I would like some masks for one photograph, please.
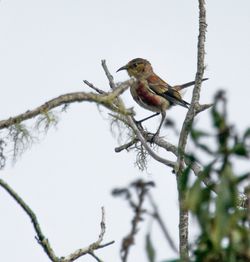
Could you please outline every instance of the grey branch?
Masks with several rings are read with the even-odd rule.
[[[102,61],[102,66],[107,77],[109,81],[109,84],[111,89],[115,89],[116,87],[116,85],[115,85],[113,76],[111,75],[108,69],[106,64],[106,60],[102,60],[101,63]]]
[[[89,256],[90,254],[94,259],[95,257],[95,260],[99,262],[103,262],[101,259],[96,256],[93,252],[89,252]]]
[[[83,102],[85,101],[98,103],[115,112],[118,112],[122,114],[131,114],[131,110],[126,110],[124,107],[118,106],[116,102],[116,98],[120,95],[132,84],[133,80],[129,80],[119,84],[117,88],[111,92],[105,92],[102,94],[97,94],[90,92],[89,93],[83,92],[77,92],[65,94],[57,97],[46,102],[42,105],[34,109],[26,111],[26,112],[10,118],[5,120],[0,120],[0,130],[22,122],[26,120],[30,119],[42,114],[62,105],[78,102]]]
[[[120,146],[115,148],[115,152],[118,153],[124,150],[127,150],[137,142],[138,142],[138,139],[134,139],[129,142]]]
[[[182,190],[179,185],[180,181],[180,176],[182,175],[183,165],[184,167],[185,152],[188,136],[190,132],[193,121],[197,113],[202,111],[210,107],[204,106],[200,106],[199,101],[200,97],[201,85],[205,66],[204,65],[205,49],[206,27],[207,27],[206,20],[205,0],[199,0],[199,29],[198,44],[197,67],[197,71],[195,81],[195,85],[193,91],[191,104],[184,121],[182,127],[179,139],[178,146],[178,154],[176,170],[177,174],[177,178],[179,201],[179,248],[181,261],[189,261],[188,242],[188,211],[185,205],[186,192],[182,192]]]
[[[56,262],[70,262],[75,260],[84,255],[89,254],[93,256],[93,251],[110,245],[114,243],[114,241],[109,242],[105,244],[101,245],[105,232],[106,225],[105,224],[105,212],[103,206],[102,208],[101,231],[97,241],[85,248],[79,249],[74,252],[67,257],[60,258],[56,256],[48,240],[44,235],[42,231],[39,223],[37,218],[35,214],[32,210],[16,192],[7,184],[4,180],[0,179],[0,186],[6,190],[12,197],[21,207],[30,218],[36,233],[36,238],[39,244],[41,245],[45,252],[47,254],[51,261]]]
[[[21,207],[30,218],[34,228],[37,235],[36,240],[37,238],[38,242],[43,248],[45,252],[51,260],[56,262],[60,260],[56,257],[56,256],[48,240],[48,239],[45,238],[44,234],[43,234],[36,216],[34,212],[32,210],[23,200],[6,182],[1,179],[0,180],[0,184],[13,198]]]
[[[154,141],[155,144],[160,147],[164,149],[168,152],[170,152],[177,157],[178,155],[178,150],[176,146],[169,142],[159,137],[156,137]],[[190,166],[191,169],[196,176],[200,178],[203,173],[203,167],[196,162],[191,162],[189,158],[185,157],[184,156],[184,161],[186,165],[186,166]],[[123,150],[127,150],[131,147],[137,142],[139,141],[138,139],[134,139],[129,142],[125,144],[115,148],[115,152],[120,152]],[[213,183],[211,179],[208,177],[204,177],[203,175],[202,180],[204,184],[205,185],[216,193],[217,193],[216,187],[213,187]],[[241,196],[242,195],[238,195],[238,197],[239,201],[238,206],[244,208],[247,206],[247,200],[246,198]],[[150,135],[145,134],[144,136],[146,140],[146,141],[150,142],[152,138],[152,137],[151,133]]]
[[[81,248],[73,252],[73,253],[66,257],[61,260],[61,262],[70,262],[75,260],[84,255],[89,254],[93,256],[93,251],[99,248],[100,248],[100,244],[102,243],[106,228],[105,219],[105,211],[103,206],[102,209],[102,216],[100,226],[101,229],[100,234],[97,240],[98,241],[96,241],[84,248]],[[114,241],[107,243],[105,246],[109,245],[114,243]],[[103,245],[102,247],[104,247]]]
[[[198,46],[197,71],[195,80],[195,84],[192,96],[191,105],[188,111],[184,121],[182,127],[179,139],[178,146],[179,152],[178,159],[177,172],[181,167],[184,157],[187,140],[194,118],[197,113],[202,111],[210,107],[212,105],[205,105],[201,106],[199,103],[201,87],[202,80],[205,66],[204,65],[205,50],[206,26],[207,28],[206,19],[205,0],[199,0],[199,27]]]
[[[163,158],[154,152],[147,143],[147,142],[141,133],[131,116],[126,116],[127,119],[130,127],[132,128],[137,137],[140,141],[146,150],[152,158],[159,162],[164,164],[169,167],[174,168],[176,164],[176,162],[171,161],[164,158]]]
[[[101,94],[105,94],[107,93],[102,90],[96,87],[91,83],[86,80],[83,80],[84,83],[91,88],[97,92],[97,93]]]

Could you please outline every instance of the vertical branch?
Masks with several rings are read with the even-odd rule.
[[[205,50],[206,28],[207,28],[206,19],[205,0],[199,0],[199,27],[198,46],[197,71],[195,81],[195,85],[193,91],[191,104],[183,124],[180,135],[178,146],[178,163],[177,170],[181,169],[181,165],[184,159],[186,145],[188,136],[190,132],[193,121],[196,115],[202,108],[202,107],[199,103],[201,87],[202,80],[205,66],[204,65]]]
[[[134,213],[134,217],[132,220],[132,227],[130,233],[124,238],[122,242],[121,253],[121,258],[122,262],[126,262],[128,260],[128,256],[130,249],[133,244],[135,244],[135,237],[139,230],[138,224],[143,220],[142,218],[143,212],[144,214],[143,205],[146,193],[148,192],[147,185],[148,187],[148,183],[144,183],[142,180],[138,180],[131,185],[136,187],[135,188],[137,192],[138,199],[138,203],[133,206],[135,214]]]
[[[179,211],[179,249],[180,257],[182,262],[186,262],[189,261],[188,239],[188,227],[189,217],[188,210],[185,205],[185,200],[186,194],[181,185],[181,180],[180,176],[177,175],[177,185],[178,191]]]
[[[176,169],[179,201],[179,248],[181,261],[189,261],[188,246],[188,210],[185,206],[185,192],[181,186],[181,178],[184,166],[185,149],[186,147],[188,135],[189,135],[193,121],[197,113],[200,112],[202,107],[199,103],[201,87],[202,80],[205,66],[204,67],[205,47],[206,28],[207,26],[206,21],[206,17],[205,0],[199,0],[199,26],[198,47],[197,70],[195,81],[195,86],[193,90],[191,105],[188,111],[181,130],[178,146],[178,156]]]

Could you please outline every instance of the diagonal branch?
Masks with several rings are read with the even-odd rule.
[[[98,88],[91,83],[86,80],[83,80],[84,83],[91,88],[97,92],[97,93],[102,94],[106,94],[108,93]]]
[[[164,158],[163,158],[154,152],[147,143],[147,142],[141,133],[131,116],[126,116],[127,119],[130,127],[131,127],[135,134],[151,157],[157,161],[164,164],[169,167],[174,168],[176,164],[176,162],[168,160]]]
[[[32,210],[23,200],[6,182],[1,179],[0,180],[0,186],[4,188],[14,199],[21,207],[30,218],[36,233],[38,242],[43,248],[45,252],[52,261],[59,261],[59,260],[55,254],[49,242],[45,237],[41,230],[40,225],[35,214]]]
[[[6,190],[12,197],[21,207],[30,218],[34,228],[37,235],[36,238],[39,244],[41,245],[45,252],[47,254],[51,261],[56,262],[70,262],[74,261],[80,257],[84,255],[89,254],[93,256],[93,251],[110,245],[114,243],[114,241],[109,242],[105,244],[101,245],[105,232],[106,227],[105,222],[105,212],[103,206],[102,208],[101,231],[97,241],[93,243],[85,248],[79,249],[74,252],[68,256],[66,257],[60,258],[56,256],[48,240],[44,235],[42,231],[39,223],[35,213],[32,210],[16,192],[7,184],[4,180],[0,179],[0,186]]]

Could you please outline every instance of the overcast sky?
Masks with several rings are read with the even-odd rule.
[[[140,57],[150,60],[156,72],[171,85],[194,80],[196,69],[198,25],[198,0],[183,1],[157,0],[105,0],[1,0],[0,5],[0,83],[1,89],[0,120],[33,108],[52,98],[64,93],[76,91],[89,91],[88,87],[83,85],[82,80],[86,79],[107,91],[109,86],[100,64],[101,59],[106,59],[110,70],[114,74],[116,82],[129,79],[125,72],[115,73],[117,69],[133,58]],[[135,154],[124,152],[118,154],[113,151],[118,143],[111,133],[106,110],[101,108],[101,113],[94,104],[83,103],[71,105],[68,112],[60,115],[60,121],[56,129],[51,129],[39,143],[35,143],[13,166],[10,160],[0,176],[9,183],[31,207],[37,215],[44,233],[48,237],[58,256],[66,255],[78,248],[86,246],[98,238],[101,213],[101,206],[105,206],[107,229],[105,241],[115,240],[116,244],[96,252],[104,261],[113,262],[119,261],[120,240],[130,230],[131,212],[122,200],[112,198],[110,191],[117,186],[124,186],[133,180],[139,178],[155,181],[157,187],[153,191],[167,225],[176,243],[178,239],[178,219],[177,196],[175,178],[170,169],[152,160],[149,164],[148,172],[141,172],[134,166]],[[206,68],[205,76],[210,80],[204,83],[201,96],[201,102],[210,103],[214,94],[219,88],[223,88],[228,92],[230,120],[242,130],[250,124],[249,114],[250,32],[250,0],[222,0],[220,1],[207,1],[207,17],[208,27],[206,47]],[[0,188],[0,248],[0,261],[10,262],[27,261],[45,262],[49,259],[34,239],[35,234],[29,219],[8,194]],[[175,256],[153,224],[153,238],[157,244],[159,261]],[[132,247],[129,261],[146,261],[143,240],[146,231],[142,230],[137,239],[139,244]],[[179,129],[185,116],[185,109],[175,107],[166,114],[176,119]],[[135,106],[138,118],[149,113],[135,105],[128,92],[123,96],[127,106]],[[208,127],[207,111],[199,116],[197,126]],[[148,129],[153,132],[157,129],[159,118],[148,123]],[[165,129],[160,132],[171,142],[175,142],[170,131]],[[78,261],[93,261],[92,257],[85,256]],[[185,96],[186,101],[190,100],[192,89]],[[195,229],[191,227],[191,234],[195,233]]]

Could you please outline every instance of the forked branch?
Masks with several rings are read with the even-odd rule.
[[[97,241],[88,246],[84,248],[79,249],[75,251],[71,254],[66,257],[58,257],[53,250],[51,245],[48,240],[43,233],[35,213],[33,211],[15,191],[7,184],[4,180],[0,179],[0,186],[6,190],[10,195],[20,206],[30,218],[36,233],[36,238],[39,244],[41,245],[45,252],[47,254],[51,261],[56,262],[70,262],[74,261],[80,257],[89,254],[93,256],[93,252],[98,249],[100,249],[110,245],[114,243],[114,241],[109,242],[105,244],[100,244],[102,243],[105,232],[106,225],[105,224],[105,212],[103,206],[102,208],[101,231]]]

